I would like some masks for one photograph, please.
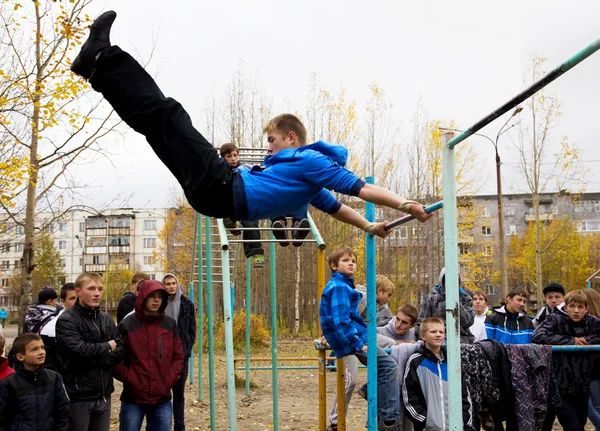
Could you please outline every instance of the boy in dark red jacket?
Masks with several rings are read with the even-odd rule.
[[[116,366],[113,371],[115,378],[123,382],[123,391],[121,395],[120,431],[140,431],[145,416],[149,429],[164,431],[171,430],[172,416],[171,390],[180,377],[184,358],[182,344],[178,335],[176,321],[164,313],[169,298],[164,287],[159,281],[145,280],[140,284],[135,306],[135,313],[129,315],[122,320],[117,329],[125,342],[126,355],[124,363]]]

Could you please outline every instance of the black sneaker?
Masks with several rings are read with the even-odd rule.
[[[230,233],[234,236],[239,236],[241,233],[241,231],[237,229],[237,222],[235,222],[228,218],[224,218],[223,221],[224,225]]]
[[[97,55],[107,48],[111,46],[110,39],[110,33],[111,27],[117,16],[116,12],[112,11],[107,11],[98,16],[90,27],[90,33],[88,38],[81,48],[79,53],[70,66],[72,72],[89,80],[95,70],[96,60]]]
[[[358,389],[357,392],[362,398],[368,401],[368,389],[367,384],[365,384]]]
[[[310,228],[310,223],[306,218],[301,220],[297,220],[293,222],[293,228],[304,229]],[[306,230],[298,230],[292,232],[292,238],[297,240],[301,240],[305,239],[310,231]],[[297,247],[302,246],[303,242],[296,241],[292,241],[292,244]]]
[[[289,245],[289,241],[283,241],[281,240],[286,240],[288,238],[287,231],[283,230],[276,230],[278,229],[282,229],[286,227],[286,226],[284,222],[285,221],[277,220],[272,223],[271,228],[273,228],[273,235],[276,239],[282,241],[278,243],[283,247],[285,247]]]

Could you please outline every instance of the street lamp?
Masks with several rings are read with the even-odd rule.
[[[507,298],[508,290],[508,280],[506,260],[505,238],[504,225],[504,220],[501,177],[501,160],[498,151],[498,143],[500,136],[512,128],[514,124],[508,127],[506,127],[513,117],[519,114],[524,109],[520,107],[517,107],[512,114],[499,130],[496,137],[495,141],[485,135],[477,133],[471,134],[474,136],[479,136],[488,139],[494,147],[495,151],[496,171],[497,193],[498,219],[499,240],[500,252],[501,291],[501,299]],[[438,129],[452,131],[463,132],[463,130],[441,127]]]

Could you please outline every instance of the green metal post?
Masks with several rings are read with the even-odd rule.
[[[197,306],[198,314],[198,373],[197,371],[198,379],[198,400],[203,401],[203,382],[202,378],[203,370],[203,321],[204,310],[203,305],[203,285],[202,262],[203,258],[202,239],[203,226],[202,217],[199,213],[196,213],[197,229],[197,238],[198,243],[197,247],[198,261],[197,275],[198,279],[198,302]]]
[[[216,408],[215,385],[214,354],[214,345],[213,302],[212,279],[212,263],[210,218],[205,215],[206,237],[205,243],[206,245],[206,266],[207,288],[207,306],[208,340],[209,381],[210,391],[210,423],[211,431],[216,431]]]
[[[378,400],[377,367],[376,314],[376,245],[374,236],[368,233],[365,241],[366,267],[367,301],[367,318],[369,322],[367,330],[368,345],[367,354],[369,391],[368,392],[368,429],[372,431],[377,430],[378,424]],[[370,202],[366,202],[365,212],[367,221],[375,222],[375,205]],[[374,176],[368,176],[365,181],[369,184],[375,184]]]
[[[222,279],[223,291],[224,333],[225,337],[226,359],[226,372],[229,424],[230,431],[237,431],[236,396],[234,360],[233,335],[233,326],[231,278],[231,271],[229,259],[229,244],[225,227],[222,219],[217,219],[221,250]]]
[[[271,242],[269,246],[270,248],[269,258],[270,262],[270,276],[271,298],[271,314],[272,336],[272,384],[273,406],[273,427],[274,431],[278,431],[278,381],[277,358],[277,326],[278,322],[277,315],[276,277],[276,242]],[[271,231],[271,233],[271,239],[275,239]]]
[[[446,320],[449,392],[448,397],[449,431],[459,431],[463,430],[460,343],[459,289],[458,274],[458,238],[456,192],[456,166],[454,150],[447,145],[454,134],[450,132],[442,135],[443,151],[442,155],[443,171],[444,209],[444,245],[446,274],[445,279],[446,305]]]
[[[248,396],[250,392],[250,345],[251,321],[250,317],[251,311],[251,292],[250,294],[251,286],[251,259],[247,257],[246,262],[246,298],[245,302],[246,314],[246,328],[245,351],[245,356],[246,360],[245,367],[245,392]]]

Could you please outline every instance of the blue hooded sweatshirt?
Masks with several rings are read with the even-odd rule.
[[[358,311],[358,305],[362,298],[362,294],[355,289],[354,280],[338,272],[333,272],[331,280],[326,285],[322,294],[320,305],[320,320],[323,334],[338,359],[348,355],[360,351],[367,342],[367,326]]]
[[[234,201],[236,217],[241,220],[250,220],[271,219],[278,216],[291,214],[308,203],[320,210],[331,214],[337,212],[342,205],[326,190],[331,190],[348,195],[356,196],[366,183],[344,167],[347,161],[348,151],[345,147],[320,142],[296,148],[287,148],[264,160],[265,169],[255,165],[252,169],[239,169],[234,182]]]

